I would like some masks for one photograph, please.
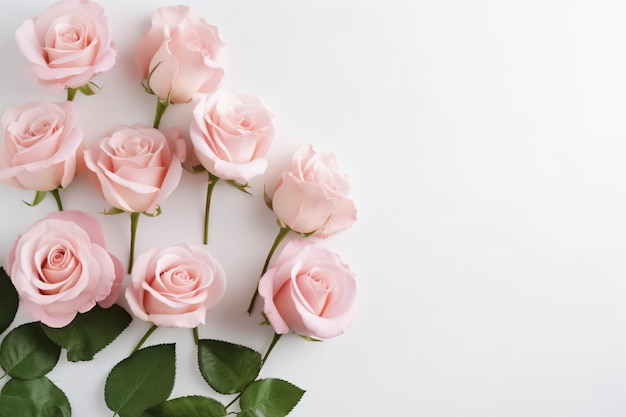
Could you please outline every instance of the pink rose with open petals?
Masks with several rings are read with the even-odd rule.
[[[73,179],[82,159],[83,131],[75,125],[73,102],[54,103],[37,102],[10,108],[2,115],[2,125],[5,139],[0,147],[0,181],[19,188],[40,191],[50,191],[60,187],[67,187]]]
[[[30,63],[27,72],[51,93],[58,92],[64,88],[78,88],[90,82],[97,74],[108,70],[114,65],[116,58],[116,51],[111,38],[109,23],[101,6],[91,0],[62,0],[45,9],[38,17],[25,21],[16,31],[17,47]]]
[[[221,81],[224,72],[216,60],[223,43],[219,37],[218,28],[205,22],[202,18],[192,13],[187,5],[158,8],[153,15],[151,28],[140,38],[136,52],[136,60],[143,79],[147,81],[148,86],[163,102],[169,98],[170,103],[185,103],[190,101],[195,93],[208,93],[214,91]]]
[[[314,236],[323,238],[348,228],[356,221],[356,209],[353,201],[349,198],[350,186],[346,175],[341,168],[333,154],[316,152],[311,145],[305,145],[296,152],[292,160],[290,169],[282,174],[271,198],[273,211],[283,223],[294,231],[305,234],[313,233]]]
[[[131,312],[139,319],[149,321],[158,326],[171,327],[194,328],[205,322],[206,313],[220,301],[225,291],[225,275],[221,266],[205,249],[185,243],[162,249],[152,248],[137,256],[132,274],[131,282],[127,288],[125,294]]]
[[[355,276],[346,263],[335,253],[319,245],[301,240],[297,240],[287,243],[278,258],[262,277],[257,290],[264,300],[264,313],[277,334],[287,333],[291,329],[300,335],[326,339],[342,334],[352,321],[355,314],[356,286]]]
[[[182,162],[185,158],[185,142],[177,129],[171,129],[163,133],[156,129],[141,125],[122,126],[113,130],[110,135],[102,139],[93,147],[84,152],[85,163],[94,181],[99,187],[104,199],[116,208],[129,212],[142,212],[153,214],[157,212],[157,207],[176,189],[182,174]]]
[[[220,92],[204,96],[199,99],[194,109],[190,135],[196,157],[206,170],[219,178],[236,181],[242,184],[246,183],[252,178],[264,172],[268,163],[263,159],[267,153],[274,139],[275,129],[273,115],[260,98],[246,94],[239,94],[227,91]]]
[[[104,308],[108,308],[116,301],[124,275],[123,267],[120,261],[106,251],[103,231],[94,216],[78,211],[64,211],[52,213],[37,223],[27,232],[19,236],[13,246],[9,256],[8,267],[11,279],[21,299],[22,306],[34,317],[50,327],[63,327],[70,323],[78,313],[83,313],[92,309],[97,303]]]

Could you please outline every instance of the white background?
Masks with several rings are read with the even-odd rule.
[[[262,204],[262,191],[287,164],[292,151],[305,142],[336,154],[350,177],[360,218],[353,228],[321,242],[342,255],[359,277],[359,308],[356,320],[344,335],[321,343],[308,343],[295,336],[281,339],[261,375],[284,378],[307,390],[292,416],[622,416],[626,411],[626,260],[626,126],[626,2],[617,1],[436,1],[310,0],[236,1],[187,1],[193,10],[220,29],[226,47],[221,59],[226,72],[224,86],[261,95],[276,115],[278,134],[266,174],[252,181],[253,199],[219,182],[214,194],[210,251],[219,259],[228,275],[228,291],[222,303],[208,315],[200,337],[220,338],[265,350],[272,332],[244,313],[262,263],[277,230],[272,213]],[[143,93],[133,60],[134,48],[155,7],[178,4],[166,0],[104,1],[120,55],[114,68],[93,80],[104,89],[94,97],[77,96],[76,107],[89,144],[118,124],[151,123],[155,98]],[[137,321],[90,363],[70,364],[63,359],[50,376],[69,396],[75,416],[111,416],[102,398],[106,373],[129,352],[149,325]],[[184,174],[180,187],[164,205],[162,217],[140,219],[137,250],[187,241],[200,244],[206,177]],[[6,8],[0,18],[0,48],[3,52],[0,109],[36,100],[61,101],[65,95],[50,96],[25,74],[26,62],[16,49],[13,34],[19,23],[40,13],[50,2],[30,1]],[[55,207],[51,198],[34,209],[22,204],[34,194],[1,185],[1,264],[16,236]],[[196,371],[191,333],[184,329],[159,329],[147,343],[178,342],[178,376],[172,397],[213,394]],[[107,207],[82,175],[63,196],[67,207],[95,213]],[[128,255],[128,216],[97,216],[106,230],[108,248],[125,262]],[[188,129],[190,106],[178,104],[167,111],[161,126]],[[21,311],[20,321],[31,320]]]

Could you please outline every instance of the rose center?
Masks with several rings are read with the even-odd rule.
[[[241,119],[240,120],[238,124],[243,128],[247,130],[249,130],[253,125],[252,121],[248,118],[245,118],[245,117]]]
[[[177,285],[184,285],[190,282],[192,279],[186,269],[180,269],[176,271],[175,271],[172,277],[172,282]]]
[[[30,136],[38,136],[44,134],[50,130],[51,126],[51,125],[50,121],[46,120],[44,121],[38,121],[29,126],[27,133]]]
[[[189,49],[196,51],[206,57],[212,58],[214,54],[214,51],[211,45],[203,40],[195,31],[186,27],[181,28],[181,32]]]
[[[81,41],[83,36],[83,32],[82,28],[78,25],[65,23],[61,23],[55,28],[56,32],[56,38],[55,47],[61,49],[83,49],[83,46]]]
[[[145,138],[136,137],[131,139],[124,142],[120,150],[120,156],[135,156],[149,154],[152,148],[152,142]]]
[[[322,315],[331,293],[331,286],[327,277],[318,271],[313,271],[300,275],[297,279],[298,288],[313,313],[317,315]]]

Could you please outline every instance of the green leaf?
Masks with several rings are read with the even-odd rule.
[[[286,381],[273,378],[268,378],[253,382],[244,390],[240,399],[240,405],[241,411],[236,415],[239,417],[285,417],[295,407],[303,395],[305,391]]]
[[[141,349],[117,364],[108,375],[105,386],[105,402],[110,409],[122,417],[139,417],[143,411],[166,400],[173,389],[175,377],[175,344],[162,344]]]
[[[199,396],[188,396],[178,398],[163,402],[155,406],[150,408],[143,413],[141,417],[225,417],[228,413],[224,406],[216,400],[211,398]]]
[[[71,407],[69,402],[62,390],[61,390],[46,377],[39,378],[26,381],[11,379],[5,384],[0,393],[0,417],[71,417]]]
[[[97,305],[91,310],[86,313],[78,314],[72,322],[63,328],[52,328],[42,324],[43,329],[47,336],[59,345],[67,350],[67,359],[72,362],[92,360],[95,354],[106,347],[124,331],[133,319],[130,315],[122,306],[115,304],[109,308],[105,309]]]
[[[27,380],[42,377],[55,367],[60,355],[61,347],[57,345],[48,338],[42,329],[39,322],[30,322],[22,325],[10,331],[6,336],[0,346],[0,364],[6,373],[15,378]]]
[[[216,391],[223,394],[231,394],[241,392],[250,382],[254,381],[260,370],[261,366],[261,354],[247,347],[223,341],[202,339],[198,343],[198,361],[200,372],[209,385]]]
[[[28,203],[28,202],[22,200],[24,203],[31,207],[32,207],[36,206],[42,202],[45,197],[47,192],[45,191],[37,191],[34,199],[32,203]]]
[[[17,312],[19,304],[19,297],[11,281],[4,268],[0,267],[0,333],[3,333],[10,325],[13,321]]]

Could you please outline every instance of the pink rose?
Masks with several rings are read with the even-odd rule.
[[[326,339],[342,334],[352,321],[355,313],[356,285],[355,275],[338,255],[319,245],[301,240],[297,240],[287,243],[278,258],[262,277],[259,282],[258,290],[264,301],[264,313],[277,334],[287,333],[291,329],[300,335]]]
[[[196,156],[205,169],[219,178],[236,181],[242,184],[247,183],[251,178],[264,172],[268,163],[263,159],[273,142],[275,129],[272,114],[260,98],[250,95],[222,91],[217,93],[201,97],[194,108],[190,136]]]
[[[75,126],[73,103],[68,102],[56,103],[44,103],[37,102],[10,108],[2,115],[4,141],[0,148],[0,181],[20,188],[39,191],[49,191],[61,187],[67,187],[74,178],[77,168],[77,156],[82,161],[82,154],[78,151],[82,149],[83,131]]]
[[[119,260],[106,251],[103,231],[95,218],[81,211],[64,211],[52,213],[37,223],[26,233],[18,237],[9,255],[8,268],[12,282],[20,296],[22,305],[34,318],[51,327],[63,327],[70,323],[77,314],[89,311],[98,303],[104,308],[108,308],[116,301],[124,275],[123,267]]]
[[[348,228],[356,221],[356,209],[353,202],[348,196],[350,189],[347,177],[340,167],[333,154],[316,152],[311,145],[305,145],[296,152],[292,160],[290,170],[283,173],[274,191],[272,199],[272,208],[279,219],[287,226],[297,232],[306,234],[311,233],[318,237],[325,237]]]
[[[148,81],[148,86],[163,102],[169,98],[170,103],[185,103],[190,101],[194,93],[208,93],[215,90],[223,78],[223,70],[216,62],[217,55],[223,45],[218,33],[218,28],[208,24],[200,17],[191,12],[188,6],[161,7],[152,15],[152,26],[141,38],[137,46],[136,55],[137,64],[143,78]]]
[[[133,270],[131,281],[125,292],[126,299],[133,314],[141,320],[149,321],[158,326],[173,327],[194,328],[205,322],[206,312],[215,306],[225,293],[225,275],[221,265],[203,248],[184,243],[163,249],[150,249],[137,256]]]
[[[182,174],[182,162],[185,157],[185,143],[178,130],[172,129],[164,133],[156,129],[141,125],[130,126],[122,126],[113,130],[110,135],[102,139],[93,147],[85,151],[85,163],[94,180],[98,185],[105,200],[115,207],[128,212],[142,212],[154,214],[159,206],[176,189]]]
[[[94,78],[96,74],[109,70],[114,65],[116,58],[116,51],[111,39],[109,23],[101,6],[91,0],[62,0],[50,6],[38,17],[25,21],[16,31],[17,47],[30,63],[28,73],[51,93],[60,92],[64,87],[77,88],[86,84]]]

